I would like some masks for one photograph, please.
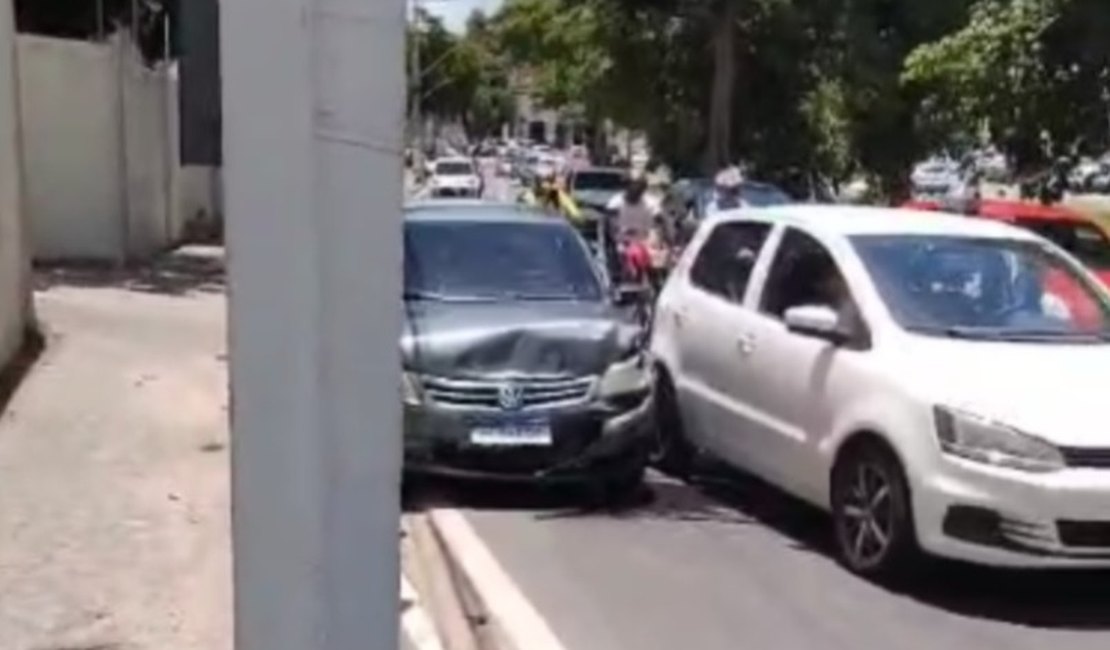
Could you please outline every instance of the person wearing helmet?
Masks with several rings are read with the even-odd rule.
[[[718,173],[714,182],[714,195],[706,210],[707,215],[712,215],[718,212],[736,209],[742,207],[743,203],[741,193],[743,177],[738,167],[730,166]]]

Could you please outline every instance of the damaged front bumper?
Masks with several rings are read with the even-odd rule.
[[[405,406],[404,441],[406,471],[460,477],[553,482],[590,480],[638,471],[645,466],[654,440],[653,395],[650,391],[613,402],[598,399],[576,406],[515,412],[463,408],[426,403]],[[507,440],[492,444],[476,439],[476,430],[522,420],[548,427],[549,439],[545,442],[533,439],[517,444]]]

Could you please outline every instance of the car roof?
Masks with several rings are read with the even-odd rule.
[[[571,225],[562,219],[556,219],[544,211],[514,203],[503,203],[474,199],[428,199],[409,202],[404,207],[405,222],[471,222],[494,223],[538,223],[565,224],[569,229]]]
[[[990,199],[980,201],[977,213],[979,217],[1002,220],[1013,220],[1017,219],[1028,220],[1061,221],[1086,221],[1079,212],[1059,205],[1045,205],[1037,202]]]
[[[464,163],[473,165],[473,162],[470,158],[462,156],[444,156],[436,159],[433,163],[437,165],[441,163]]]
[[[1001,199],[982,199],[975,204],[975,213],[971,216],[998,221],[1011,222],[1018,220],[1083,222],[1088,221],[1082,211],[1063,205],[1046,205],[1038,202]],[[935,200],[913,200],[902,204],[901,208],[935,211],[944,211],[944,202]]]
[[[998,221],[972,218],[948,213],[897,208],[831,205],[790,204],[778,206],[730,211],[711,217],[712,221],[752,220],[793,225],[806,230],[841,236],[866,235],[930,235],[1017,239],[1036,239],[1035,235]]]

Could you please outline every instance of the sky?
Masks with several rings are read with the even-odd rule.
[[[456,31],[460,31],[464,28],[466,19],[474,9],[480,9],[488,13],[492,13],[502,4],[503,0],[417,0],[429,13],[443,17],[446,28]]]

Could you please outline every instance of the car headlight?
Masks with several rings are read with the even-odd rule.
[[[401,391],[403,404],[416,406],[422,403],[422,392],[419,380],[414,374],[407,372],[401,372]]]
[[[1057,447],[1048,442],[1000,423],[976,415],[937,406],[934,410],[937,437],[941,447],[945,453],[986,464],[1032,472],[1051,472],[1063,469],[1066,465],[1062,454]]]
[[[599,386],[600,395],[604,398],[609,398],[647,392],[651,386],[651,371],[643,353],[638,353],[629,358],[612,364],[602,377]]]

